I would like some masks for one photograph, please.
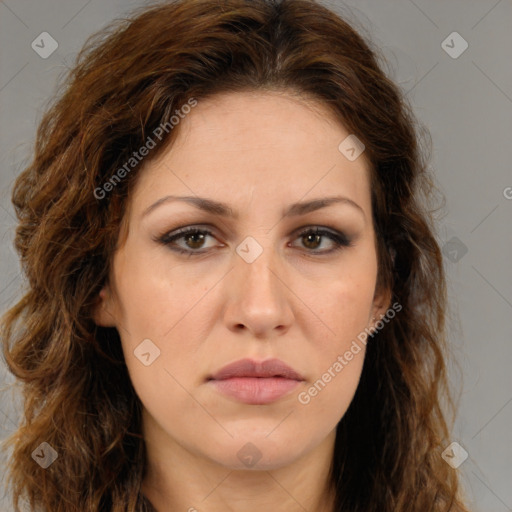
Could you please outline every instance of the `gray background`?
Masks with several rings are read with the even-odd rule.
[[[460,390],[459,410],[452,436],[470,455],[458,469],[473,511],[512,511],[512,378],[509,369],[512,362],[512,270],[510,265],[512,252],[512,176],[511,168],[512,102],[512,2],[508,0],[455,1],[429,2],[425,0],[352,0],[347,2],[323,0],[326,4],[338,10],[375,42],[389,61],[388,73],[403,87],[420,121],[430,130],[433,140],[432,167],[447,201],[439,229],[439,242],[443,246],[449,283],[449,328],[455,365],[450,367],[455,391]],[[22,282],[17,258],[11,246],[15,224],[10,196],[13,179],[29,161],[36,129],[44,107],[54,91],[57,77],[66,70],[87,36],[144,2],[132,0],[103,2],[99,0],[8,0],[0,2],[0,159],[0,313],[19,299]],[[4,438],[15,429],[21,406],[11,390],[0,394],[0,437]],[[45,30],[58,42],[58,49],[46,59],[41,58],[30,45]],[[456,30],[470,46],[458,57],[453,59],[442,47],[442,42]],[[13,381],[2,362],[0,369],[1,386],[8,387]],[[455,52],[461,48],[459,41],[448,42]],[[1,510],[12,510],[4,497]]]

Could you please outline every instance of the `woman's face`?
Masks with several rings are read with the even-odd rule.
[[[95,315],[98,324],[116,326],[121,336],[124,355],[132,383],[144,407],[144,433],[149,443],[155,442],[162,451],[172,446],[230,468],[256,467],[269,469],[283,466],[334,439],[334,429],[347,410],[358,385],[365,352],[363,343],[353,341],[371,325],[371,317],[385,311],[385,303],[374,298],[377,268],[369,179],[364,154],[354,160],[341,143],[349,134],[319,105],[307,104],[292,95],[269,93],[226,93],[201,102],[180,122],[178,138],[172,148],[145,166],[133,192],[127,212],[128,237],[115,255],[109,284],[101,291],[102,306]],[[282,361],[296,373],[288,373],[278,365],[257,365],[270,359]],[[244,359],[255,364],[236,365],[221,374],[222,368]],[[198,231],[179,235],[178,230],[191,227]]]

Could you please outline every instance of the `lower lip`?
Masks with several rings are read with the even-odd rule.
[[[280,377],[262,378],[250,377],[238,377],[219,380],[212,380],[210,381],[219,391],[240,401],[248,404],[259,405],[267,404],[275,401],[289,393],[299,385],[301,381]]]

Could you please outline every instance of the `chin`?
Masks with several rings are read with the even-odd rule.
[[[210,444],[204,447],[204,454],[213,461],[231,470],[269,470],[278,469],[293,463],[309,448],[316,444],[314,439],[303,439],[295,433],[277,432],[277,430],[269,435],[272,429],[265,428],[260,434],[253,431],[252,435],[245,432],[243,436],[235,436],[231,438],[216,439]],[[276,423],[272,428],[276,429]]]
[[[300,453],[290,452],[290,450],[282,449],[278,452],[272,452],[266,448],[261,449],[254,443],[248,441],[240,447],[236,446],[231,453],[218,454],[218,456],[211,459],[216,463],[230,470],[268,471],[282,468],[294,463],[299,457]]]

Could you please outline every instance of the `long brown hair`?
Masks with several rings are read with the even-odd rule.
[[[152,509],[140,490],[146,467],[144,442],[141,432],[141,405],[129,380],[117,329],[96,326],[91,315],[98,294],[108,277],[128,198],[142,167],[171,144],[179,128],[161,130],[184,104],[227,91],[289,90],[317,100],[329,107],[343,125],[363,142],[371,170],[371,194],[379,264],[378,287],[388,287],[402,309],[368,344],[360,385],[348,410],[338,425],[330,479],[336,491],[336,510],[345,512],[430,511],[467,510],[460,500],[456,473],[440,456],[450,441],[447,414],[455,410],[446,375],[448,349],[445,332],[446,287],[442,256],[434,234],[435,222],[429,204],[437,190],[428,168],[430,145],[401,91],[381,70],[376,49],[339,16],[313,0],[178,0],[145,7],[88,39],[38,129],[33,160],[17,179],[11,196],[19,222],[14,243],[29,283],[23,297],[2,318],[3,353],[10,370],[23,384],[24,416],[18,430],[7,439],[11,449],[9,480],[17,512],[20,499],[39,509],[54,512],[139,511]],[[59,454],[57,460],[44,470],[30,455],[45,441]],[[134,152],[145,144],[149,135],[157,144],[141,164],[125,167]]]

